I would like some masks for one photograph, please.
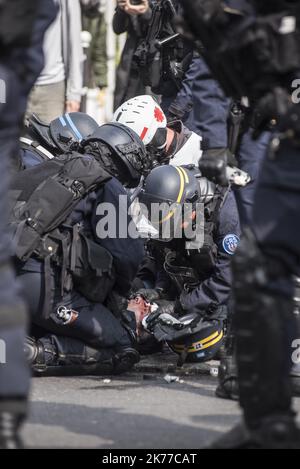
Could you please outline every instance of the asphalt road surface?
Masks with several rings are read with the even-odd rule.
[[[213,395],[217,379],[207,376],[182,377],[183,382],[175,382],[168,384],[164,379],[164,375],[137,373],[104,381],[105,378],[88,377],[80,378],[34,378],[32,387],[30,419],[24,430],[24,436],[27,447],[34,448],[90,448],[125,449],[137,448],[154,449],[194,449],[203,447],[227,430],[239,420],[240,411],[236,403],[218,399]],[[300,413],[300,399],[296,399],[295,405]]]

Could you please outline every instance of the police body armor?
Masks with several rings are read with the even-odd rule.
[[[220,188],[205,178],[199,178],[200,191],[201,197],[200,202],[204,203],[204,214],[205,218],[204,231],[204,242],[200,249],[186,250],[183,243],[184,250],[170,250],[166,253],[164,265],[164,269],[172,280],[179,294],[183,291],[190,291],[197,287],[202,282],[210,276],[215,266],[218,249],[214,239],[214,234],[220,210],[226,196],[225,190]]]
[[[14,242],[15,249],[14,256],[17,262],[24,263],[31,257],[44,262],[45,280],[45,289],[44,314],[47,318],[50,301],[51,268],[59,268],[61,273],[61,296],[72,289],[73,285],[90,301],[101,302],[113,283],[113,261],[110,253],[94,242],[90,234],[85,232],[80,225],[71,226],[69,218],[73,210],[84,197],[107,182],[110,177],[94,159],[73,152],[58,159],[45,162],[16,174],[12,181],[10,194],[11,200],[10,227]]]
[[[146,40],[138,47],[134,57],[138,64],[142,75],[144,86],[150,86],[153,92],[167,96],[171,96],[179,90],[185,75],[192,61],[194,54],[194,50],[190,42],[177,33],[175,23],[175,18],[178,12],[179,8],[177,0],[162,0],[154,5],[153,10],[152,19]]]
[[[39,142],[32,140],[32,138],[25,137],[21,137],[20,140],[20,146],[21,150],[32,152],[36,155],[37,154],[38,155],[40,160],[43,161],[47,161],[52,159],[56,157],[55,152],[52,153],[42,146]],[[36,158],[34,158],[34,161],[36,161]]]

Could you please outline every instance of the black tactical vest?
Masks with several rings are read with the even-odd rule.
[[[59,267],[61,272],[61,296],[72,288],[74,282],[79,291],[91,301],[100,302],[104,301],[103,294],[109,281],[109,287],[114,280],[106,278],[113,275],[113,263],[111,255],[104,249],[81,231],[78,226],[71,226],[68,222],[69,216],[81,200],[93,191],[99,188],[111,178],[95,159],[72,152],[20,172],[13,177],[10,190],[11,210],[9,224],[13,239],[15,260],[22,263],[33,257],[45,263],[45,301],[44,314],[48,317],[48,309],[50,302],[50,287],[51,269],[55,266]]]

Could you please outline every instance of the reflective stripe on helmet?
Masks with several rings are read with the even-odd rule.
[[[183,167],[177,167],[177,169],[178,169],[183,173],[185,181],[187,184],[189,183],[189,179],[188,175],[186,171]]]
[[[176,203],[181,203],[185,187],[185,182],[188,183],[189,181],[187,174],[183,169],[184,168],[177,167],[175,168],[179,174],[180,178],[180,187],[177,200],[176,199]],[[160,224],[162,224],[167,221],[171,219],[174,215],[174,210],[171,210],[166,217],[163,218],[160,222]]]
[[[184,192],[185,184],[185,179],[184,174],[179,170],[182,169],[177,167],[175,168],[179,174],[180,178],[180,187],[178,197],[176,203],[181,203],[182,197]],[[160,222],[160,224],[162,224],[171,219],[174,215],[174,210],[171,210],[166,217],[163,218]]]
[[[216,332],[207,338],[197,342],[193,343],[192,346],[187,349],[188,354],[189,353],[194,353],[208,348],[211,347],[222,340],[224,335],[223,331],[219,332]],[[172,349],[177,353],[181,353],[185,351],[186,349],[184,345],[172,344],[171,345]]]
[[[66,127],[67,125],[67,124],[63,116],[59,117],[59,119],[63,127]]]
[[[185,185],[187,175],[182,170],[182,168],[178,167],[174,168],[177,170],[180,176],[180,188],[177,200],[176,202],[180,204],[183,196]]]
[[[144,139],[149,129],[146,127],[145,126],[142,132],[140,137],[142,141],[143,139],[144,141]]]
[[[69,114],[65,114],[65,116],[73,132],[79,141],[83,140],[83,137],[78,129],[72,120]]]
[[[146,145],[152,144],[155,148],[164,147],[166,142],[166,135],[167,121],[166,117],[158,103],[152,96],[146,95],[142,96],[138,96],[127,101],[120,106],[115,112],[112,121],[114,122],[118,122],[130,128],[137,133]]]

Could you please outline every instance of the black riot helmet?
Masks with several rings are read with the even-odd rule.
[[[77,112],[75,113],[67,113],[60,117],[52,121],[49,125],[42,121],[34,114],[29,118],[28,127],[31,136],[37,140],[40,144],[56,154],[61,154],[77,148],[76,147],[82,140],[94,132],[98,127],[97,121],[85,113]]]
[[[140,181],[141,177],[149,172],[150,165],[150,161],[143,143],[139,136],[132,130],[122,124],[116,123],[109,123],[99,127],[94,133],[83,141],[81,145],[85,153],[92,154],[97,160],[101,162],[107,171],[112,175],[119,179],[122,184],[130,188],[137,187]]]
[[[167,341],[171,349],[180,356],[180,364],[186,362],[199,363],[208,361],[213,359],[219,351],[224,342],[224,327],[222,321],[199,318],[198,313],[190,313],[180,318],[180,322],[185,325],[182,330],[181,337]]]
[[[200,197],[200,186],[195,174],[191,171],[183,167],[174,167],[169,165],[155,168],[151,172],[146,179],[144,186],[139,195],[139,200],[142,212],[146,217],[150,223],[159,233],[158,237],[163,240],[173,239],[177,235],[182,236],[182,228],[184,221],[183,217],[189,217],[192,213]],[[183,208],[185,209],[184,215]]]

